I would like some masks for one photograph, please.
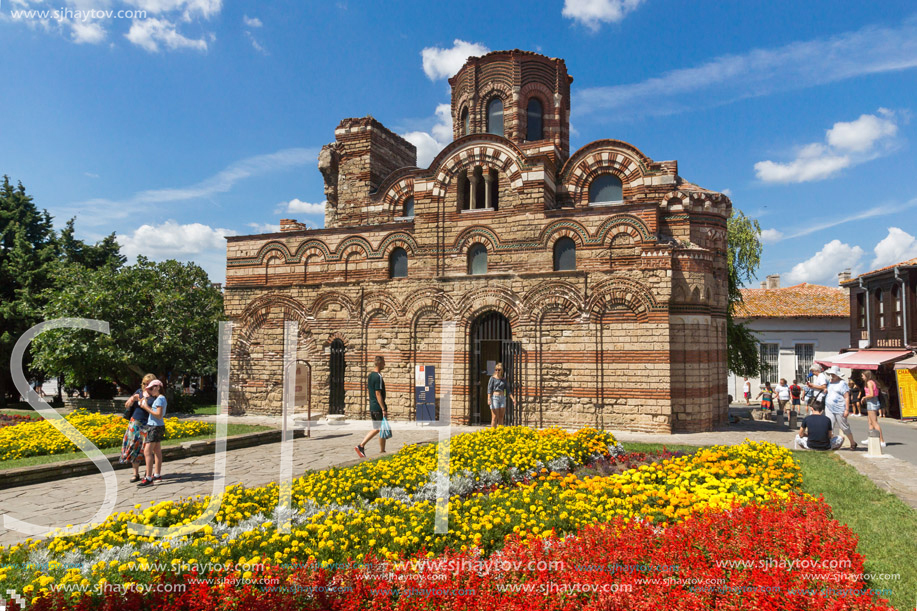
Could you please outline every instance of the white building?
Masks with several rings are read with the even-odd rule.
[[[742,289],[744,304],[737,312],[736,321],[748,324],[760,341],[762,371],[760,375],[749,380],[752,384],[752,400],[758,393],[766,380],[774,385],[783,377],[790,383],[795,379],[803,382],[813,361],[834,356],[842,349],[848,348],[850,339],[849,296],[845,289],[804,283],[784,288],[779,287],[779,275],[770,275],[760,289]],[[736,402],[742,402],[743,377],[730,374],[728,390]],[[849,277],[841,273],[842,281]]]

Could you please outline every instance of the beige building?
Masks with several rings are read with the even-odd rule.
[[[415,419],[414,370],[416,365],[441,365],[443,322],[457,323],[451,418],[456,423],[489,423],[485,384],[495,362],[506,363],[513,387],[509,418],[516,424],[608,427],[659,432],[707,430],[726,416],[726,221],[732,208],[728,198],[681,179],[676,161],[654,161],[629,143],[611,139],[595,141],[569,154],[570,78],[563,60],[514,49],[471,58],[451,80],[454,139],[427,168],[416,168],[416,148],[371,117],[343,119],[318,159],[327,197],[325,228],[311,231],[292,220],[282,221],[279,234],[228,237],[225,309],[235,326],[231,367],[231,409],[236,413],[278,413],[281,406],[283,321],[297,320],[300,330],[298,359],[312,368],[312,411],[364,418],[369,404],[365,384],[375,354],[386,357],[385,377],[391,414],[398,419]]]

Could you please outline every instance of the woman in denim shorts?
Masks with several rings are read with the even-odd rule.
[[[494,370],[494,374],[490,379],[488,383],[488,403],[492,412],[492,418],[491,427],[496,427],[502,425],[504,421],[506,405],[510,395],[510,390],[508,381],[504,378],[504,369],[502,363],[497,363]]]
[[[869,430],[876,430],[879,434],[881,446],[885,447],[884,439],[881,428],[878,421],[878,417],[880,410],[879,387],[875,379],[875,375],[872,371],[866,370],[863,375],[865,383],[864,392],[865,396]],[[868,439],[862,442],[868,445]]]

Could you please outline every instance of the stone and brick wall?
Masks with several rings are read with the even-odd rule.
[[[369,408],[365,382],[375,355],[385,356],[389,409],[394,418],[413,419],[414,365],[441,365],[443,323],[455,321],[453,422],[473,422],[474,348],[470,333],[478,317],[497,311],[509,321],[513,340],[521,344],[516,393],[517,423],[537,425],[590,426],[661,432],[705,430],[726,418],[726,221],[731,209],[730,199],[681,180],[675,161],[655,162],[630,144],[614,140],[598,140],[567,156],[569,78],[562,61],[514,50],[472,59],[452,80],[454,114],[465,103],[507,86],[507,137],[482,133],[479,116],[472,123],[472,134],[459,137],[442,151],[429,169],[415,168],[413,148],[373,119],[344,119],[318,161],[326,183],[326,229],[308,230],[286,219],[279,234],[228,237],[225,312],[234,323],[230,406],[235,413],[277,413],[281,412],[283,325],[288,319],[299,322],[298,358],[312,365],[313,414],[329,411],[331,343],[340,339],[345,347],[345,414],[361,418]],[[547,140],[531,143],[518,140],[526,97],[517,93],[548,86],[548,74],[563,113],[545,121]],[[622,180],[623,202],[590,204],[590,181],[609,173]],[[576,270],[554,271],[554,244],[567,237],[576,244]],[[494,182],[486,203],[469,207],[467,180],[480,180],[483,171]],[[487,249],[487,274],[469,275],[468,252],[479,243]],[[409,260],[407,278],[390,278],[389,259],[396,248],[404,249]],[[414,217],[402,216],[407,197],[414,199]]]

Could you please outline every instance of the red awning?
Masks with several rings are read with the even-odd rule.
[[[913,356],[906,359],[895,363],[895,369],[912,369],[917,368],[917,356]]]
[[[861,369],[876,370],[880,365],[901,360],[913,355],[913,352],[909,351],[869,350],[862,350],[852,352],[842,353],[826,359],[816,359],[816,362],[826,367],[835,366],[848,369]]]

